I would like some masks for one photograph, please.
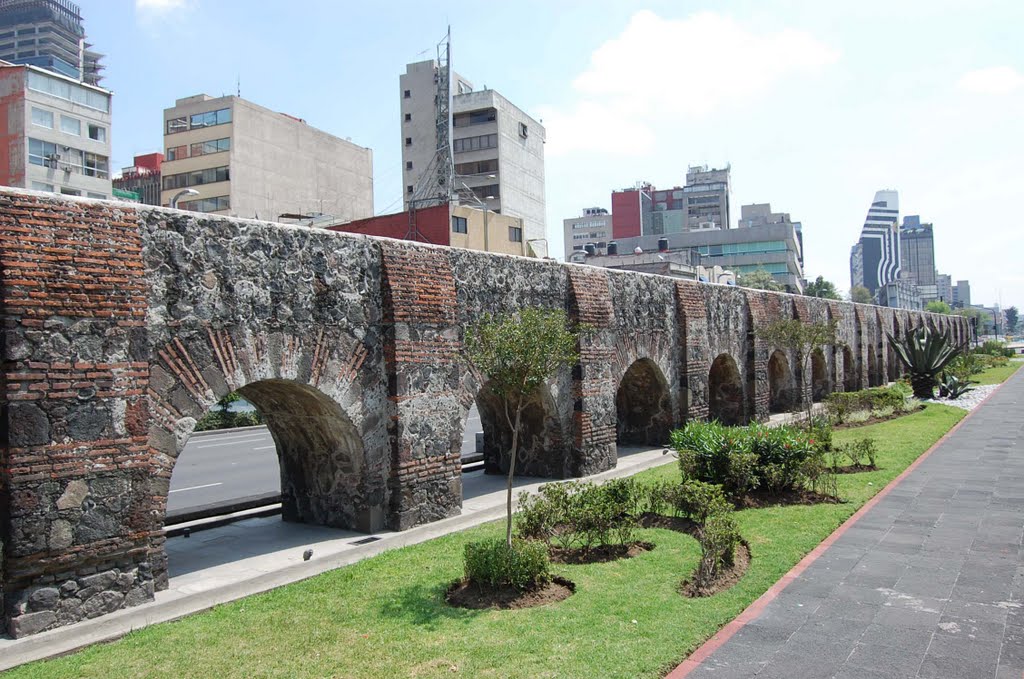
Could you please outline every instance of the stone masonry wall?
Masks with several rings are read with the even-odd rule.
[[[890,367],[880,345],[885,333],[927,323],[968,336],[965,320],[732,288],[630,273],[131,205],[75,199],[4,189],[0,191],[0,325],[3,367],[0,443],[0,609],[7,634],[22,636],[146,601],[168,583],[163,523],[171,472],[198,418],[229,391],[239,390],[263,412],[278,448],[285,519],[361,530],[400,529],[459,513],[462,500],[460,443],[471,403],[480,405],[491,469],[500,471],[506,434],[497,415],[500,405],[463,357],[464,330],[485,315],[535,307],[564,310],[581,326],[580,363],[554,377],[532,401],[521,470],[527,474],[569,478],[608,469],[617,464],[618,403],[641,402],[640,392],[665,389],[650,401],[671,425],[709,416],[708,371],[719,354],[731,356],[741,375],[743,416],[761,420],[768,412],[767,348],[754,329],[778,317],[835,318],[852,359],[849,372],[839,347],[825,355],[832,388],[839,388],[855,370],[858,385],[882,378]],[[622,396],[623,380],[634,365],[638,367]]]

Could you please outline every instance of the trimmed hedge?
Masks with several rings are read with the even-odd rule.
[[[523,591],[535,589],[551,581],[550,566],[547,545],[537,542],[514,540],[510,549],[503,538],[467,543],[464,551],[465,577],[467,581],[476,585],[490,587],[495,589],[507,586]]]

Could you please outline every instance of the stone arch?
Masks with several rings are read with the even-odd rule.
[[[816,348],[811,355],[811,394],[813,402],[818,402],[824,399],[831,391],[831,384],[829,379],[826,360],[823,352],[821,348]]]
[[[726,425],[736,425],[745,424],[747,420],[747,414],[744,406],[745,400],[743,379],[735,361],[729,354],[724,353],[716,357],[709,371],[709,418],[720,422]]]
[[[848,392],[858,391],[859,373],[853,352],[849,346],[844,346],[842,350],[843,358],[843,380],[844,390]]]
[[[786,354],[780,350],[775,350],[768,359],[769,407],[770,412],[774,413],[791,412],[798,406],[799,398],[799,392],[794,374],[790,367]]]
[[[617,432],[617,442],[656,445],[666,444],[673,423],[670,394],[666,378],[655,362],[648,358],[641,358],[633,363],[624,374],[619,384],[616,394]]]
[[[867,351],[868,369],[868,386],[873,387],[880,386],[881,382],[878,365],[879,362],[877,357],[876,352],[872,347]]]
[[[547,385],[543,385],[528,396],[520,421],[515,475],[562,478],[571,475],[564,452],[563,437],[558,421],[556,405],[550,389]],[[505,412],[506,401],[485,382],[475,395],[484,435],[484,469],[486,473],[508,474],[513,431]],[[514,421],[515,416],[510,406],[509,413]]]

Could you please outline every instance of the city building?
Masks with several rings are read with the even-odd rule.
[[[794,229],[799,247],[799,262],[802,271],[804,264],[803,253],[802,222],[792,222],[789,213],[772,213],[770,203],[763,204],[751,204],[741,206],[741,217],[738,224],[738,228],[759,228],[774,224],[792,224]]]
[[[947,274],[936,274],[936,290],[939,300],[953,307],[953,290],[951,276]]]
[[[717,265],[705,267],[699,264],[700,256],[693,250],[683,250],[659,252],[655,251],[636,253],[628,252],[621,254],[615,253],[595,254],[591,255],[584,251],[573,251],[567,261],[595,266],[653,274],[688,280],[697,280],[729,285],[736,285],[736,274]]]
[[[91,85],[98,85],[102,78],[100,72],[103,67],[100,61],[103,55],[93,51],[87,42],[79,6],[67,0],[0,0],[0,60],[16,64],[33,65]]]
[[[969,280],[959,280],[953,288],[952,293],[952,306],[955,308],[964,308],[972,306],[971,301],[971,294]]]
[[[900,252],[898,194],[895,190],[877,191],[869,210],[858,242],[851,250],[851,287],[863,286],[874,296],[883,285],[898,280],[901,260]]]
[[[402,212],[336,224],[313,224],[330,230],[400,239],[413,240],[435,244],[498,253],[527,256],[544,256],[543,252],[535,252],[534,243],[527,242],[524,237],[524,228],[522,219],[492,211],[454,203],[417,208],[412,216],[408,210]]]
[[[111,150],[111,92],[32,65],[14,65],[0,61],[0,115],[5,122],[4,132],[0,138],[0,184],[16,187],[96,198],[110,198],[112,193],[109,165]]]
[[[490,89],[474,90],[472,83],[455,72],[449,74],[452,93],[450,135],[456,188],[468,188],[489,210],[521,219],[526,240],[539,240],[545,237],[545,191],[544,152],[545,130],[542,125],[495,91]],[[430,170],[438,149],[437,111],[436,106],[438,64],[435,59],[407,65],[399,80],[403,191],[406,210],[421,181],[431,181],[425,174]]]
[[[609,248],[624,258],[636,254],[651,253],[654,258],[664,258],[673,253],[691,251],[696,259],[694,264],[709,269],[716,267],[733,273],[738,277],[760,270],[766,271],[789,292],[803,293],[803,278],[801,246],[793,223],[774,223],[755,228],[720,230],[699,230],[670,234],[617,238],[609,242],[604,250],[593,247],[595,257],[608,256]],[[591,257],[585,257],[586,263],[591,263]]]
[[[327,215],[347,221],[373,215],[372,151],[307,125],[302,119],[270,110],[236,96],[211,97],[201,94],[176,100],[175,106],[164,110],[164,160],[161,167],[163,187],[160,204],[167,205],[180,193],[179,209],[272,220],[284,215]],[[198,193],[186,196],[189,188]]]
[[[164,156],[160,152],[134,156],[133,166],[123,168],[121,175],[113,179],[114,197],[127,199],[149,205],[160,205],[162,188],[161,181],[161,167]],[[129,192],[135,196],[129,196],[118,192]]]
[[[685,186],[660,190],[646,182],[639,182],[632,187],[612,192],[613,237],[617,239],[646,235],[661,235],[700,230],[723,230],[731,228],[730,207],[731,179],[729,166],[723,169],[710,169],[706,166],[693,166],[688,169]]]
[[[918,310],[923,309],[923,303],[917,287],[908,278],[900,278],[888,282],[879,287],[875,295],[875,303],[881,306],[901,309]]]
[[[929,223],[921,223],[919,215],[907,215],[904,219],[900,234],[901,269],[909,281],[917,286],[923,304],[939,299],[936,277],[933,225]]]
[[[594,207],[583,209],[580,216],[563,220],[564,240],[564,252],[567,260],[572,251],[582,251],[587,243],[605,243],[612,239],[612,216],[605,208]]]

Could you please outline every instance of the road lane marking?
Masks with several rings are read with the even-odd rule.
[[[196,448],[201,449],[215,447],[221,447],[261,441],[265,440],[268,436],[259,436],[261,437],[244,439],[234,440],[229,441],[225,439],[220,439],[220,442],[216,443],[202,444],[197,444]]]
[[[206,488],[219,486],[224,484],[221,482],[215,483],[202,485],[184,488],[178,489],[173,489],[168,492],[170,493],[181,492],[186,491]]]
[[[269,446],[255,447],[250,450],[256,451],[272,449],[275,449],[276,447],[275,445],[271,445]]]

